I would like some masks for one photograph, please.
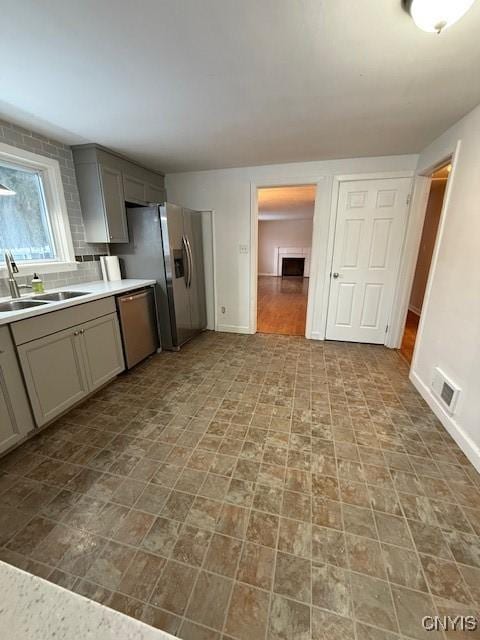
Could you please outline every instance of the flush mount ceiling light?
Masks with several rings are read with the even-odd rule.
[[[445,29],[449,27],[459,20],[469,9],[473,4],[475,0],[402,0],[403,5],[419,28],[427,32],[433,32],[440,33]]]
[[[4,196],[15,195],[15,191],[5,186],[0,183],[0,196]]]

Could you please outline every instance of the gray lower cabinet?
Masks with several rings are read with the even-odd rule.
[[[1,326],[0,331],[0,453],[5,451],[25,437],[28,433],[34,429],[34,425],[19,366],[16,358],[14,346],[7,326]]]
[[[116,314],[111,314],[28,342],[17,347],[26,385],[37,425],[41,426],[49,422],[121,372],[124,368],[120,334]]]

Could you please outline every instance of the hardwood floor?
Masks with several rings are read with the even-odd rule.
[[[409,310],[407,316],[407,320],[400,350],[401,353],[411,365],[420,317],[416,314]]]
[[[258,280],[257,323],[257,331],[261,333],[280,334],[296,336],[305,336],[305,330],[308,286],[308,278],[296,277],[282,277],[260,276]]]

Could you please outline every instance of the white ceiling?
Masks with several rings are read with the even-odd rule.
[[[440,36],[421,32],[402,9],[399,0],[104,0],[5,0],[2,6],[2,24],[0,40],[0,115],[71,143],[96,141],[164,171],[172,171],[416,152],[480,102],[479,64],[480,60],[480,1],[455,25]]]
[[[293,186],[270,187],[258,189],[258,217],[260,221],[279,220],[295,220],[313,218],[315,205],[316,185],[297,185]]]

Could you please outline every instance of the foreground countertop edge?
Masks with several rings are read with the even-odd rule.
[[[58,291],[88,291],[88,295],[57,302],[48,302],[47,304],[36,307],[14,311],[4,312],[0,312],[0,325],[10,324],[21,320],[38,316],[55,311],[71,307],[127,292],[136,289],[149,286],[156,284],[156,280],[146,279],[125,279],[117,281],[97,281],[68,285],[53,289],[46,290],[46,293],[52,293]],[[37,297],[32,294],[25,294],[21,299],[34,299]],[[0,298],[0,302],[12,300],[8,297]]]
[[[0,562],[0,629],[8,630],[8,640],[50,640],[55,637],[65,640],[174,640],[174,636],[91,600],[1,561]]]

